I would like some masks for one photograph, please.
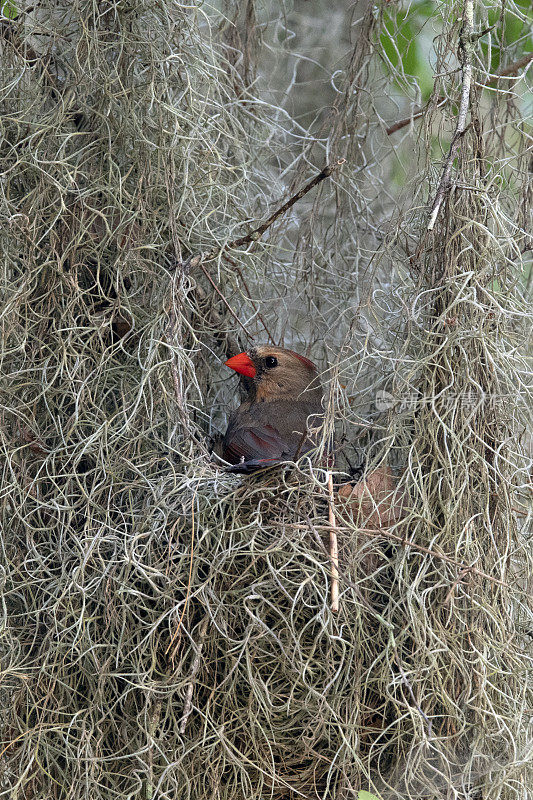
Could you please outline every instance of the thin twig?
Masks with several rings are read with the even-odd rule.
[[[394,628],[391,622],[385,619],[369,602],[364,596],[359,585],[350,579],[349,575],[345,571],[341,569],[339,563],[338,572],[339,576],[347,586],[353,589],[359,601],[374,618],[378,620],[392,633]],[[292,527],[306,528],[309,529],[318,545],[325,554],[330,554],[317,530],[317,527],[302,508],[300,511],[306,519],[307,525],[293,525]],[[293,514],[294,509],[288,503],[281,501],[283,506]],[[322,528],[326,526],[318,526]]]
[[[512,76],[520,69],[528,65],[533,59],[533,53],[529,53],[523,57],[502,70],[488,80],[476,85],[483,87],[491,87],[495,85],[500,78]],[[429,104],[418,109],[410,116],[402,119],[388,126],[385,130],[387,135],[391,135],[407,126],[412,122],[424,116],[429,109]],[[436,108],[440,108],[447,102],[446,98],[439,97]]]
[[[201,657],[208,625],[209,621],[209,617],[207,613],[202,622],[199,633],[199,639],[196,648],[195,656],[192,664],[190,676],[191,680],[188,684],[182,716],[179,729],[180,734],[183,735],[185,731],[188,719],[192,711],[192,699],[194,688],[194,679],[200,667]]]
[[[155,704],[152,714],[150,714],[149,729],[149,743],[148,758],[149,776],[146,782],[146,800],[152,800],[154,793],[154,740],[155,734],[160,722],[162,703],[159,699]]]
[[[204,266],[205,263],[215,259],[221,255],[225,255],[228,250],[244,246],[253,242],[258,241],[277,219],[285,213],[297,202],[319,183],[328,177],[336,170],[346,162],[343,158],[327,166],[272,214],[268,219],[250,233],[226,244],[219,248],[214,248],[206,253],[200,253],[188,258],[185,262],[177,262],[175,266],[181,267],[187,271],[199,267],[212,286],[215,292],[220,298],[232,316],[251,341],[252,337]],[[263,319],[259,313],[261,320],[269,338],[275,342]],[[238,271],[242,279],[242,272]]]
[[[336,613],[339,609],[339,567],[338,546],[337,529],[334,508],[334,494],[332,472],[328,472],[328,479],[327,483],[329,496],[328,500],[329,518],[330,528],[329,532],[330,540],[330,555],[332,570],[331,595],[331,611]]]
[[[319,183],[332,175],[332,173],[345,163],[346,159],[342,158],[327,166],[313,178],[300,190],[276,211],[261,225],[252,232],[230,243],[228,247],[234,248],[243,246],[259,239],[274,222]]]
[[[191,505],[191,543],[189,569],[188,579],[184,604],[182,612],[178,621],[177,627],[172,636],[169,644],[164,654],[168,654],[172,647],[176,638],[180,632],[183,621],[188,605],[192,583],[192,575],[194,559],[195,520],[194,512],[197,492],[197,487],[195,487]],[[173,662],[179,645],[179,640],[171,655],[171,659]]]
[[[386,128],[387,135],[391,135],[397,131],[409,125],[411,122],[424,116],[428,111],[429,106],[425,105],[417,110],[410,116],[400,120]],[[436,108],[439,108],[447,102],[446,98],[439,97]]]
[[[231,315],[242,329],[250,341],[253,338],[248,331],[235,312],[234,312],[226,298],[203,265],[201,261],[197,264],[211,284],[216,293],[221,299],[224,304],[227,308]],[[192,265],[192,259],[191,262]]]
[[[241,269],[237,266],[235,261],[225,254],[225,257],[229,262],[233,264],[237,274],[242,282],[250,300],[252,306],[256,312],[258,317],[261,322],[266,333],[272,344],[276,345],[277,342],[268,327],[261,313],[257,304],[253,299],[253,295],[248,286]]]
[[[306,424],[306,427],[301,437],[293,459],[294,462],[296,462],[300,456],[304,444],[307,439],[309,431]]]
[[[460,572],[456,579],[451,586],[443,603],[444,606],[447,606],[450,602],[457,586],[463,579],[465,574],[467,573],[468,569],[465,569]]]
[[[188,262],[189,269],[193,269],[207,262],[215,259],[228,250],[241,247],[259,240],[262,236],[271,226],[274,222],[320,182],[329,177],[341,166],[346,162],[343,158],[327,166],[317,174],[300,190],[295,194],[271,215],[259,226],[248,234],[231,241],[220,247],[212,249],[205,253],[200,253],[192,257]]]
[[[429,231],[433,230],[439,212],[449,185],[453,161],[457,152],[461,138],[466,129],[466,120],[469,106],[472,77],[472,65],[474,14],[473,0],[465,0],[463,22],[459,39],[459,56],[462,67],[462,85],[460,103],[456,128],[444,166],[433,204],[427,229]]]
[[[513,76],[523,67],[527,67],[529,63],[533,60],[533,52],[530,52],[512,64],[502,70],[483,84],[484,86],[489,87],[495,85],[498,81],[501,78]]]
[[[399,536],[394,534],[387,529],[383,528],[376,529],[362,528],[357,528],[357,532],[372,538],[378,538],[382,537],[401,544],[405,547],[410,547],[418,551],[435,557],[453,565],[460,569],[477,575],[504,587],[509,588],[509,584],[484,572],[473,566],[469,566],[462,563],[445,554],[442,554]],[[339,531],[348,532],[353,529],[346,526],[339,526],[336,522],[335,527],[336,535]],[[330,530],[332,525],[314,525],[315,528],[321,530]],[[307,526],[301,523],[294,523],[291,527],[300,528],[307,528]]]

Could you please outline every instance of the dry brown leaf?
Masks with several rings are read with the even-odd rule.
[[[356,520],[366,527],[371,528],[387,527],[397,522],[406,514],[406,496],[403,491],[397,492],[398,483],[389,467],[379,467],[353,486],[349,483],[342,485],[338,491],[338,498],[341,504],[347,506]]]

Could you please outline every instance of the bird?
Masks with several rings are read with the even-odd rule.
[[[289,349],[267,345],[258,345],[227,360],[224,364],[243,376],[243,382],[248,394],[246,400],[231,414],[222,445],[222,457],[232,465],[228,471],[246,474],[290,460],[294,460],[314,448],[317,444],[308,430],[320,427],[324,418],[322,403],[323,392],[318,376],[316,365],[307,358]]]

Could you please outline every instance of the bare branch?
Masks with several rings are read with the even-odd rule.
[[[339,569],[338,542],[336,528],[336,520],[334,508],[334,495],[332,473],[328,472],[328,503],[330,530],[329,529],[330,543],[330,554],[332,574],[331,591],[331,611],[336,613],[339,609]]]
[[[248,339],[252,340],[252,337],[231,307],[229,303],[221,291],[212,278],[203,265],[203,264],[200,260],[197,264],[211,284],[215,292],[221,299],[224,304],[232,316],[243,330],[248,338]]]
[[[394,534],[386,528],[373,528],[357,527],[357,533],[372,538],[384,538],[398,543],[405,547],[409,547],[419,552],[435,557],[460,569],[464,574],[471,573],[504,587],[509,588],[509,584],[473,566],[466,565],[447,555],[425,547],[404,537]],[[338,526],[336,523],[335,528],[336,534],[340,531],[349,532],[352,528],[345,526]],[[314,525],[315,530],[331,530],[331,525]],[[303,528],[307,528],[309,526],[299,523],[295,523],[290,526],[298,529]]]
[[[391,135],[401,129],[407,126],[412,122],[424,116],[428,110],[428,105],[425,105],[417,110],[410,116],[398,121],[387,128],[386,131],[387,135]],[[446,99],[441,97],[438,101],[436,108],[439,108],[446,103]]]
[[[198,643],[196,645],[196,651],[191,670],[190,678],[190,682],[188,683],[185,701],[182,716],[180,723],[179,731],[182,736],[185,732],[188,719],[192,711],[192,700],[194,689],[194,679],[199,670],[201,662],[201,657],[210,617],[206,614],[200,627]]]
[[[533,52],[530,52],[512,64],[502,70],[483,84],[484,86],[489,87],[494,86],[500,78],[515,76],[518,71],[523,67],[527,67],[529,63],[533,60]]]
[[[460,103],[456,128],[444,166],[439,184],[432,207],[427,231],[433,230],[440,209],[450,182],[450,178],[453,162],[459,146],[460,140],[466,129],[466,120],[469,106],[472,77],[472,59],[473,45],[472,41],[474,22],[473,0],[465,0],[463,22],[460,35],[459,54],[462,65],[462,85]]]
[[[345,159],[340,159],[336,162],[327,166],[294,195],[276,211],[261,225],[251,233],[236,240],[227,245],[228,248],[242,247],[247,244],[258,240],[274,222],[319,183],[326,178],[331,176],[333,172],[345,163]]]
[[[522,67],[526,67],[533,59],[533,53],[529,53],[523,57],[499,72],[488,80],[477,85],[488,88],[494,86],[500,78],[514,76]],[[411,115],[395,122],[386,128],[385,132],[390,135],[406,127],[414,121],[423,117],[428,112],[428,103],[426,105],[418,109]],[[448,101],[440,96],[436,108],[443,106]]]
[[[189,259],[188,266],[189,269],[193,269],[202,264],[215,259],[220,255],[231,249],[241,247],[259,240],[266,231],[270,228],[273,223],[320,182],[332,175],[332,173],[345,163],[345,159],[340,159],[332,164],[327,166],[279,208],[263,223],[247,235],[238,238],[224,245],[220,248],[214,248],[206,253],[200,253]]]

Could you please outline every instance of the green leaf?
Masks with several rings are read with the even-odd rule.
[[[380,33],[380,45],[389,62],[387,70],[392,73],[398,86],[405,92],[409,83],[409,77],[415,78],[422,92],[423,99],[427,99],[433,87],[433,78],[426,54],[421,44],[422,40],[421,33],[428,16],[433,13],[431,4],[424,2],[416,4],[407,12],[401,9],[387,9],[383,15],[383,23]]]
[[[414,5],[414,9],[417,14],[429,18],[435,14],[435,4],[433,0],[421,0],[423,1]]]
[[[499,6],[488,9],[487,20],[492,29],[492,47],[490,68],[492,72],[498,72],[501,66],[501,55],[513,45],[516,47],[510,59],[511,60],[520,58],[523,54],[531,52],[533,45],[533,38],[530,34],[531,25],[521,19],[513,13],[506,10],[502,18]],[[517,0],[517,5],[526,12],[530,6],[530,0]],[[488,49],[488,43],[483,38],[480,43],[482,53],[487,57]]]
[[[3,17],[12,20],[16,19],[18,15],[18,11],[15,3],[11,0],[4,0],[4,2],[0,2],[1,14]]]
[[[358,797],[357,800],[380,800],[380,798],[369,792],[364,790],[360,790],[358,793]]]

